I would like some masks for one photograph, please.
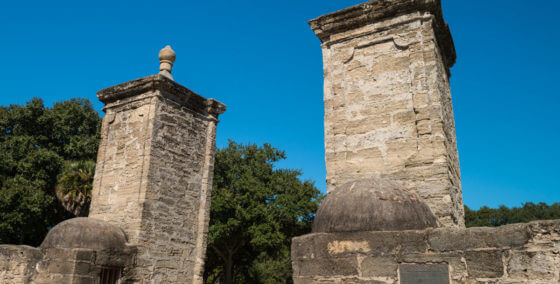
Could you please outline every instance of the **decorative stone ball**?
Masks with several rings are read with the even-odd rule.
[[[329,192],[319,207],[313,225],[313,232],[342,232],[418,230],[438,226],[436,217],[418,195],[408,190],[398,183],[387,179],[377,178],[370,178],[346,183]]]
[[[116,226],[100,220],[84,217],[80,217],[67,220],[60,223],[51,229],[41,244],[41,248],[81,248],[97,250],[125,250],[127,239],[123,230]]]

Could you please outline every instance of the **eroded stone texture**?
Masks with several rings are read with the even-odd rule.
[[[441,264],[448,267],[449,279],[450,283],[558,283],[560,279],[560,220],[507,225],[496,228],[471,228],[467,229],[451,227],[411,231],[382,231],[331,233],[316,233],[294,238],[292,242],[292,261],[295,283],[399,283],[399,264]]]
[[[9,245],[0,245],[0,283],[12,284],[29,283],[32,278],[36,265],[42,258],[42,254],[39,249],[27,246]]]
[[[50,230],[40,246],[42,257],[31,274],[32,283],[100,283],[103,268],[111,267],[114,271],[113,279],[117,280],[123,272],[127,273],[133,264],[136,248],[126,244],[126,236],[122,229],[103,221],[90,218],[73,218],[60,223]]]
[[[106,222],[90,218],[79,217],[63,221],[50,230],[41,245],[41,249],[54,248],[78,248],[98,250],[120,250],[126,247],[127,240],[123,230]]]
[[[464,213],[460,180],[459,164],[449,83],[449,69],[455,61],[455,51],[449,30],[443,20],[439,0],[379,0],[371,1],[312,20],[310,25],[322,42],[324,69],[325,142],[328,192],[349,181],[371,177],[375,174],[405,182],[408,188],[414,189],[426,202],[443,225],[464,227]]]
[[[70,240],[69,247],[65,247],[64,239],[60,239],[57,247],[46,246],[38,248],[33,248],[28,246],[0,245],[0,284],[20,284],[29,283],[40,284],[67,283],[71,284],[100,283],[100,275],[103,268],[111,267],[116,269],[115,277],[127,272],[133,264],[134,256],[136,252],[135,247],[126,246],[118,249],[112,248],[95,249],[89,248],[72,248],[80,240]]]
[[[128,272],[133,263],[133,256],[136,251],[134,247],[127,247],[122,250],[98,250],[82,248],[42,248],[43,258],[36,264],[34,273],[30,282],[17,282],[21,283],[47,284],[56,283],[70,283],[75,284],[92,283],[100,283],[101,271],[105,268],[112,267],[117,270],[115,277]]]
[[[315,217],[312,228],[313,233],[326,232],[385,231],[410,230],[416,230],[437,227],[437,220],[426,204],[414,193],[408,190],[398,183],[390,180],[378,178],[370,178],[346,183],[333,190],[323,199]]]
[[[123,279],[143,283],[200,283],[203,266],[209,217],[209,204],[212,179],[217,118],[225,109],[224,105],[212,99],[206,99],[161,75],[155,75],[124,83],[98,92],[99,99],[106,104],[95,178],[90,216],[116,225],[124,230],[130,244],[137,246],[138,250],[134,266]]]

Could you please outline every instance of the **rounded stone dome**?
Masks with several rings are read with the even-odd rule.
[[[422,201],[418,195],[406,189],[400,184],[390,180],[378,178],[370,178],[346,183],[329,192],[319,207],[313,225],[313,232],[341,232],[418,230],[438,226],[436,218],[427,205]]]
[[[126,246],[126,236],[123,230],[116,226],[100,220],[90,218],[80,217],[63,221],[51,229],[41,244],[41,248],[83,248],[97,250],[123,250]]]

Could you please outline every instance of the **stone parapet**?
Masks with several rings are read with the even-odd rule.
[[[109,107],[114,106],[111,104],[118,104],[121,100],[143,94],[159,91],[172,96],[186,107],[193,111],[204,114],[211,114],[217,116],[223,113],[226,109],[225,105],[220,102],[213,99],[207,99],[201,96],[187,88],[162,75],[158,74],[141,78],[106,88],[97,92],[98,99]]]
[[[434,270],[444,268],[448,278],[446,283],[557,283],[560,279],[560,220],[515,224],[494,228],[443,228],[414,231],[389,231],[342,233],[316,233],[294,238],[292,242],[292,261],[295,283],[399,283],[403,278],[403,271],[406,265],[417,265],[427,268],[436,263],[439,267],[431,266]]]

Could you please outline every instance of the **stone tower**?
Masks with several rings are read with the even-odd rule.
[[[105,104],[100,145],[97,162],[91,208],[89,217],[106,221],[123,229],[130,245],[136,246],[138,250],[134,265],[122,279],[137,283],[201,283],[209,218],[210,195],[212,184],[216,128],[219,115],[225,111],[225,106],[216,100],[206,99],[172,80],[171,69],[176,55],[170,48],[166,47],[160,53],[160,73],[121,84],[99,91],[98,98]]]
[[[291,254],[294,284],[336,283],[558,283],[560,278],[560,258],[557,249],[560,244],[560,220],[515,224],[494,228],[464,228],[459,168],[449,87],[449,70],[455,59],[452,38],[442,16],[440,0],[374,0],[311,20],[311,26],[323,43],[325,83],[325,127],[328,194],[322,201],[314,219],[312,233],[292,239]]]
[[[325,142],[328,193],[346,182],[378,175],[403,182],[422,196],[443,226],[464,226],[464,214],[460,178],[460,174],[449,82],[450,70],[456,58],[452,37],[447,25],[444,21],[439,0],[376,0],[357,5],[310,21],[311,27],[322,42],[324,70]]]

